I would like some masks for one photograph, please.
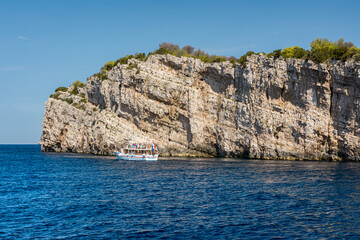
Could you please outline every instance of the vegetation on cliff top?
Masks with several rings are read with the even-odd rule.
[[[64,87],[60,87],[55,90],[55,93],[50,95],[50,99],[51,98],[59,100],[64,101],[81,110],[85,110],[86,109],[85,105],[88,101],[84,93],[80,93],[79,88],[82,88],[86,86],[86,84],[82,82],[78,81],[76,81],[68,88]]]
[[[79,88],[82,88],[86,86],[86,84],[77,80],[68,88],[64,87],[59,87],[56,89],[54,94],[50,95],[51,98],[55,98],[56,99],[63,93],[70,91],[69,93],[72,95],[78,95],[79,93]],[[81,97],[84,98],[85,98],[85,96],[84,94],[80,94]]]
[[[54,91],[56,92],[60,91],[65,92],[69,89],[65,87],[59,87]]]
[[[71,92],[70,93],[71,95],[75,95],[79,94],[79,90],[77,89],[82,88],[86,86],[86,84],[81,82],[77,80],[78,81],[75,81],[72,85],[74,86]]]
[[[323,63],[329,60],[336,60],[345,61],[352,59],[356,61],[360,61],[360,48],[358,48],[351,42],[345,42],[344,39],[339,39],[338,41],[332,42],[327,39],[319,39],[319,38],[311,42],[311,48],[309,51],[298,46],[289,47],[282,49],[277,49],[268,54],[264,53],[267,57],[276,59],[281,57],[285,59],[290,58],[310,60],[316,63]],[[159,48],[153,52],[147,54],[143,53],[137,53],[134,55],[128,55],[115,61],[109,61],[102,67],[99,73],[93,75],[103,80],[107,79],[107,72],[119,64],[129,64],[126,68],[127,70],[136,69],[136,75],[141,71],[137,63],[129,62],[130,59],[136,59],[140,61],[146,61],[150,55],[159,54],[165,55],[168,54],[179,57],[185,56],[199,59],[205,63],[221,62],[228,61],[234,65],[237,63],[245,67],[247,62],[247,57],[260,53],[249,51],[239,58],[213,55],[211,55],[200,49],[195,50],[195,48],[189,45],[180,48],[178,44],[166,43],[159,44]],[[80,94],[79,88],[84,88],[86,84],[76,80],[69,88],[64,87],[60,87],[55,90],[55,93],[50,96],[52,98],[65,101],[84,111],[87,100],[84,94]],[[74,95],[77,97],[70,97]]]
[[[277,49],[270,53],[263,53],[269,58],[273,57],[276,59],[281,57],[285,59],[288,58],[292,58],[310,60],[316,63],[323,63],[329,60],[338,60],[345,61],[352,59],[360,62],[360,48],[358,48],[351,42],[345,42],[343,38],[333,42],[326,39],[322,39],[318,38],[310,43],[311,48],[309,51],[298,46],[289,47],[282,49]],[[153,52],[147,54],[143,53],[137,53],[134,55],[128,55],[117,60],[107,62],[101,69],[99,73],[93,75],[104,81],[107,77],[106,73],[118,64],[128,64],[128,60],[133,58],[142,61],[146,61],[149,56],[156,54],[164,55],[168,54],[179,57],[192,57],[196,59],[199,59],[205,63],[220,62],[229,61],[235,65],[235,63],[241,64],[242,66],[246,66],[247,57],[256,54],[261,54],[249,51],[239,58],[233,56],[229,57],[223,56],[211,55],[200,49],[196,49],[189,45],[187,45],[181,48],[176,44],[166,42],[159,44],[159,48]],[[136,64],[130,64],[127,69],[131,69],[136,68],[138,74],[140,70]]]
[[[298,46],[289,47],[287,48],[274,50],[273,52],[266,54],[268,58],[272,57],[277,58],[283,57],[284,59],[291,58],[299,59],[310,60],[316,63],[323,63],[329,60],[337,60],[346,61],[350,59],[354,59],[356,61],[360,61],[360,48],[358,48],[351,42],[345,42],[344,39],[339,39],[338,41],[332,42],[327,39],[320,39],[318,38],[310,43],[311,49],[309,50],[304,49]],[[255,54],[260,54],[249,51],[238,60],[236,58],[234,62],[238,62],[244,66],[246,65],[246,57]]]

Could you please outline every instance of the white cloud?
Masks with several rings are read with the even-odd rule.
[[[17,36],[18,39],[23,40],[28,40],[30,38],[23,36]]]

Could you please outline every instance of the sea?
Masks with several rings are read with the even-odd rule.
[[[0,145],[0,239],[360,239],[360,162],[278,161],[270,160],[223,158],[193,158],[161,157],[157,162],[135,161],[121,161],[112,156],[99,156],[83,154],[57,153],[42,153],[39,145]]]

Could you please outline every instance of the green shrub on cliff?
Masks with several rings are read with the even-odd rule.
[[[77,95],[79,92],[78,88],[82,88],[86,86],[86,84],[79,81],[75,81],[72,85],[75,87],[71,90],[73,91],[70,91],[70,94],[75,95]]]
[[[72,103],[72,107],[73,106],[77,108],[80,106],[78,103]]]
[[[272,52],[268,54],[267,55],[268,58],[274,57],[276,59],[280,57],[281,55],[282,50],[281,49],[277,49]]]
[[[317,63],[325,62],[327,60],[331,59],[332,43],[327,39],[315,39],[311,44],[310,60],[311,60]]]
[[[105,72],[99,72],[101,73],[97,73],[93,75],[98,78],[102,81],[107,79],[107,76]]]
[[[147,59],[146,55],[144,54],[146,53],[136,53],[134,58],[141,61],[146,61]]]
[[[281,56],[284,58],[296,58],[300,59],[304,57],[306,54],[306,50],[300,47],[296,46],[292,47],[285,48],[281,53]]]
[[[130,70],[134,68],[139,69],[138,64],[136,63],[130,63],[128,67],[125,69]]]
[[[77,80],[78,81],[75,81],[72,85],[78,88],[82,88],[86,86],[86,84]]]
[[[183,47],[182,50],[186,52],[188,55],[192,55],[195,48],[189,45],[187,45]]]
[[[65,92],[69,89],[65,87],[59,87],[54,91],[56,92],[60,91]]]
[[[112,69],[116,64],[116,62],[112,61],[107,62],[101,69],[101,72],[106,72]]]
[[[252,55],[256,53],[252,51],[248,51],[247,53],[240,57],[240,59],[235,62],[237,62],[241,64],[241,65],[245,67],[246,65],[246,63],[247,57]]]
[[[61,94],[61,93],[59,90],[58,92],[54,92],[56,93],[50,95],[50,98],[59,99],[59,97]]]
[[[351,46],[353,47],[349,48],[347,52],[343,54],[341,60],[347,59],[351,59],[352,58],[357,61],[359,61],[360,59],[360,49],[355,47],[356,46]]]
[[[204,56],[209,55],[202,50],[200,49],[195,50],[197,51],[193,51],[192,55],[196,58],[201,58],[199,57]]]
[[[167,54],[171,54],[173,53],[163,48],[160,48],[153,53],[157,54],[166,55]]]
[[[199,58],[199,59],[205,63],[222,62],[226,61],[228,59],[225,57],[213,55],[201,55],[197,57]]]
[[[156,54],[167,54],[176,55],[180,50],[179,45],[171,43],[165,42],[161,44],[159,44],[159,49],[154,52]]]
[[[125,69],[130,70],[135,68],[136,70],[137,68],[136,74],[140,73],[140,69],[137,63],[130,63],[128,67]]]
[[[128,64],[128,60],[134,58],[134,56],[132,55],[128,55],[122,58],[118,58],[120,59],[116,60],[115,65],[119,64],[117,63],[124,64]]]
[[[344,42],[344,39],[339,39],[338,41],[332,42],[327,39],[322,39],[318,38],[311,43],[311,49],[309,59],[317,63],[321,63],[330,60],[340,60],[345,61],[352,58],[357,54],[360,54],[360,49],[354,46],[354,44],[350,42]]]
[[[103,81],[107,79],[107,75],[106,72],[112,69],[118,64],[128,64],[128,60],[134,58],[134,56],[132,55],[128,55],[119,59],[115,61],[111,61],[107,62],[103,67],[102,66],[99,73],[94,74],[94,76],[98,78],[102,81]],[[139,53],[141,54],[137,54],[136,57],[138,60],[142,60],[146,59],[145,54],[146,53]]]
[[[165,42],[159,45],[159,49],[155,50],[153,54],[159,54],[164,55],[168,54],[179,57],[192,57],[196,59],[200,59],[202,61],[206,63],[219,62],[223,62],[228,60],[228,58],[223,56],[211,55],[210,55],[202,50],[198,49],[194,51],[195,48],[189,45],[187,45],[180,49],[179,45]]]
[[[65,100],[68,104],[72,104],[73,102],[73,98],[69,98]]]
[[[74,103],[71,105],[78,109],[83,110],[87,109],[86,108],[84,105],[76,103]]]

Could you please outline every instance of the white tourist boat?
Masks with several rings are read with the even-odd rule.
[[[118,160],[140,160],[153,161],[157,161],[158,159],[158,151],[157,147],[154,143],[150,145],[141,144],[135,144],[137,143],[132,144],[127,145],[119,151],[114,152]]]

